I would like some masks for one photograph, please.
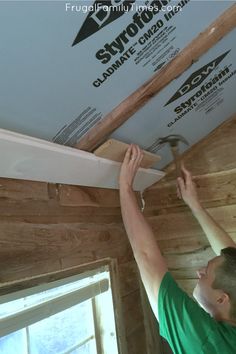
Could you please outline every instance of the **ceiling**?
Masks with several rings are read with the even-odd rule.
[[[12,131],[64,145],[73,146],[81,140],[99,122],[124,100],[167,66],[174,58],[215,20],[234,4],[234,1],[139,1],[114,0],[94,1],[10,1],[0,2],[0,79],[0,128]],[[181,134],[189,141],[189,147],[181,145],[179,150],[183,151],[199,141],[236,111],[236,103],[234,97],[236,89],[235,73],[236,53],[236,30],[234,29],[203,55],[178,77],[173,80],[124,123],[108,136],[129,143],[137,143],[143,148],[160,154],[162,159],[155,168],[161,169],[173,159],[167,146],[160,147],[155,145],[156,139],[171,134]],[[99,4],[109,6],[101,11]],[[146,4],[149,8],[141,8]]]

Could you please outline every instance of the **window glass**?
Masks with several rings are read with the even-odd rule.
[[[29,332],[30,354],[53,354],[68,351],[87,338],[94,335],[94,330],[92,310],[91,300],[72,307],[48,318],[29,326]]]
[[[96,349],[96,345],[95,340],[93,340],[89,342],[78,348],[70,353],[71,354],[90,354],[97,353]]]
[[[18,331],[17,331],[6,336],[0,338],[0,353],[3,354],[28,354],[27,347],[26,329],[22,329]]]
[[[90,337],[94,337],[94,324],[93,320],[92,303],[90,299],[82,303],[65,310],[38,322],[28,327],[28,334],[26,335],[26,329],[14,332],[0,339],[0,354],[27,354],[27,339],[28,341],[28,346],[31,354],[52,354],[68,352],[72,349],[72,354],[77,352],[73,348]],[[93,344],[88,343],[88,344],[82,346],[79,353],[97,353],[94,350],[89,352],[90,349]]]

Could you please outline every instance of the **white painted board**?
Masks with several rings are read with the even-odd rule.
[[[39,139],[0,129],[0,177],[13,178],[28,180],[67,184],[96,187],[118,189],[118,178],[121,164],[117,162],[112,161],[98,157],[91,153],[49,142]],[[134,189],[140,191],[150,186],[164,176],[164,173],[156,170],[140,168],[134,182]]]

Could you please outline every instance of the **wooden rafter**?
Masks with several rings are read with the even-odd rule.
[[[107,115],[85,135],[75,147],[82,150],[92,151],[108,137],[111,133],[125,122],[130,117],[150,100],[154,96],[173,80],[175,79],[185,71],[200,57],[216,44],[219,40],[236,27],[236,5],[233,5],[214,21],[206,30],[201,33],[188,45],[170,62],[159,72],[156,74],[148,81],[124,100]]]

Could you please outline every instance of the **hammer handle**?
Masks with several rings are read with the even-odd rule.
[[[176,178],[181,177],[181,168],[180,159],[179,152],[177,144],[176,146],[172,146],[171,149],[174,159],[176,167]]]

